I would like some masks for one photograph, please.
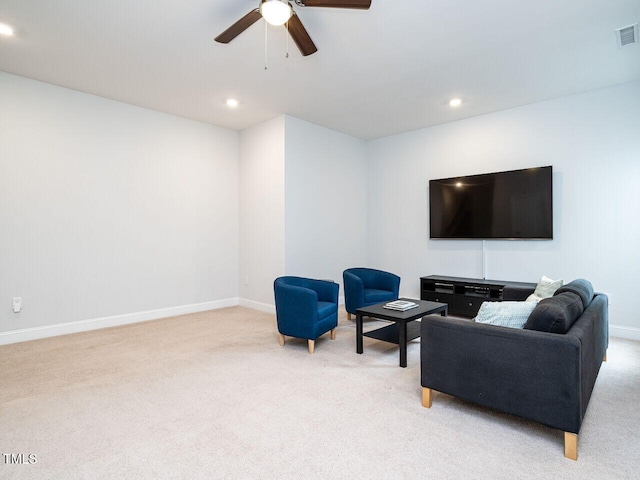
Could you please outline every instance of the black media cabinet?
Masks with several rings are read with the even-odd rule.
[[[448,314],[469,317],[475,317],[483,301],[502,301],[504,287],[508,285],[523,288],[535,289],[536,283],[515,282],[477,279],[431,275],[420,278],[420,299],[448,304]]]

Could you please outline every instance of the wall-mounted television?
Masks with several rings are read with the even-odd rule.
[[[553,239],[552,166],[442,179],[429,180],[430,239]]]

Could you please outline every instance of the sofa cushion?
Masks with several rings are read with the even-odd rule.
[[[483,302],[475,319],[476,323],[483,323],[507,327],[518,328],[522,328],[533,310],[536,306],[536,303],[519,301],[506,301],[502,302]]]
[[[577,279],[559,288],[556,292],[556,294],[560,294],[565,292],[569,292],[573,293],[577,295],[581,298],[584,310],[589,305],[594,296],[594,292],[592,284],[588,281],[584,279]]]
[[[552,297],[541,300],[532,312],[524,326],[525,329],[554,333],[566,333],[584,310],[581,298],[577,295],[571,292],[563,292]]]
[[[534,293],[530,295],[527,299],[527,301],[539,302],[541,299],[552,297],[559,287],[560,288],[563,284],[563,279],[554,280],[546,276],[542,276],[535,289]]]
[[[332,302],[318,301],[318,317],[321,319],[337,312],[337,304]]]

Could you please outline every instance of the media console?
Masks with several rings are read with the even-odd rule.
[[[536,283],[502,281],[430,275],[420,278],[420,299],[448,304],[448,314],[469,317],[475,317],[483,301],[503,301],[503,288],[507,285],[517,287],[535,289]]]

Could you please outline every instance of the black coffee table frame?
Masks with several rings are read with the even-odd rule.
[[[407,343],[420,336],[420,324],[415,321],[427,315],[438,313],[446,317],[448,310],[448,305],[444,303],[403,298],[399,299],[417,303],[418,307],[402,312],[384,308],[386,302],[361,308],[356,310],[356,353],[363,354],[363,336],[380,340],[399,345],[400,355],[400,367],[407,367]],[[395,322],[389,325],[363,333],[363,317],[376,318]]]

